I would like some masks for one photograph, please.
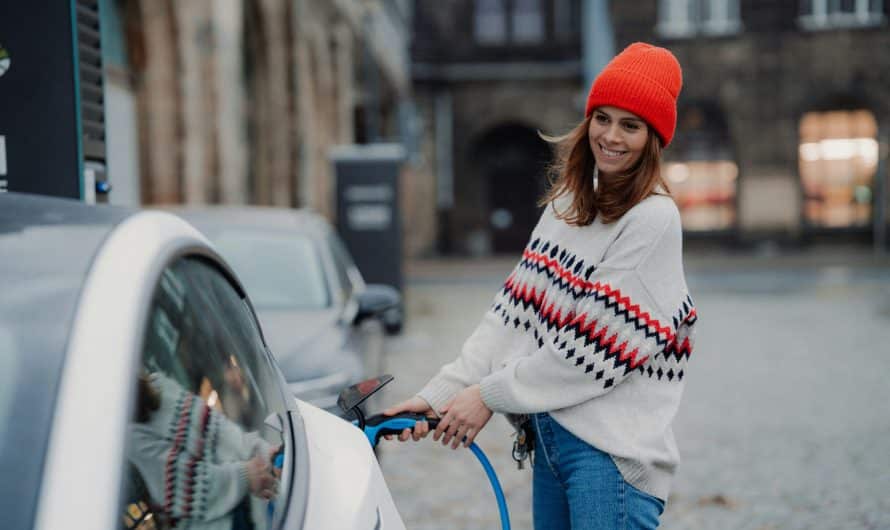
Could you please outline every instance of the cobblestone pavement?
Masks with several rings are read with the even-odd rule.
[[[669,530],[890,529],[890,301],[890,273],[887,269],[834,267],[720,271],[697,267],[688,280],[700,314],[697,346],[692,358],[684,402],[674,427],[683,459],[661,527]],[[507,261],[472,266],[439,264],[414,269],[406,294],[409,318],[404,334],[389,343],[388,368],[396,377],[384,397],[390,403],[414,393],[444,363],[452,359],[487,307],[510,265]],[[412,529],[498,529],[497,507],[483,471],[469,450],[444,448],[429,439],[419,443],[384,443],[381,447],[382,468],[407,526]],[[531,529],[531,472],[517,470],[509,455],[511,429],[503,418],[495,417],[477,439],[497,470],[507,496],[514,529]]]

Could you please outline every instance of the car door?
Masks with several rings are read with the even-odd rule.
[[[294,477],[294,463],[303,434],[294,432],[294,407],[283,392],[281,377],[271,360],[248,302],[220,266],[205,257],[183,257],[170,264],[162,273],[151,302],[136,387],[135,409],[127,430],[126,458],[121,528],[142,529],[185,527],[197,529],[276,529],[287,515],[301,521],[300,514],[285,514]]]

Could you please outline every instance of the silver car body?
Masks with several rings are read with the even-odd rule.
[[[34,514],[34,527],[46,530],[69,527],[74,520],[80,528],[113,528],[119,525],[119,497],[125,462],[125,429],[133,409],[133,382],[136,377],[147,310],[158,274],[172,259],[195,254],[211,260],[227,271],[228,267],[198,231],[176,216],[160,212],[136,212],[116,226],[98,250],[83,284],[67,346]],[[282,483],[291,487],[285,528],[404,528],[372,451],[362,433],[343,420],[290,396],[291,443],[285,443],[286,459],[294,464],[283,472]],[[64,259],[47,249],[47,259]],[[298,476],[290,476],[288,469],[300,470]]]

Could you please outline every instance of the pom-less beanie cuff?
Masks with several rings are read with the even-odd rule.
[[[682,86],[682,71],[678,61],[669,50],[643,43],[638,42],[630,45],[612,59],[602,71],[592,84],[585,110],[585,117],[590,116],[595,108],[603,106],[613,106],[632,112],[644,120],[655,130],[665,147],[672,141],[676,125],[676,102]]]

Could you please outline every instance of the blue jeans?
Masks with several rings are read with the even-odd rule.
[[[634,487],[625,481],[610,456],[581,440],[562,427],[546,413],[533,415],[536,442],[533,475],[533,511],[534,529],[542,530],[648,530],[657,528],[664,505],[663,501]]]

